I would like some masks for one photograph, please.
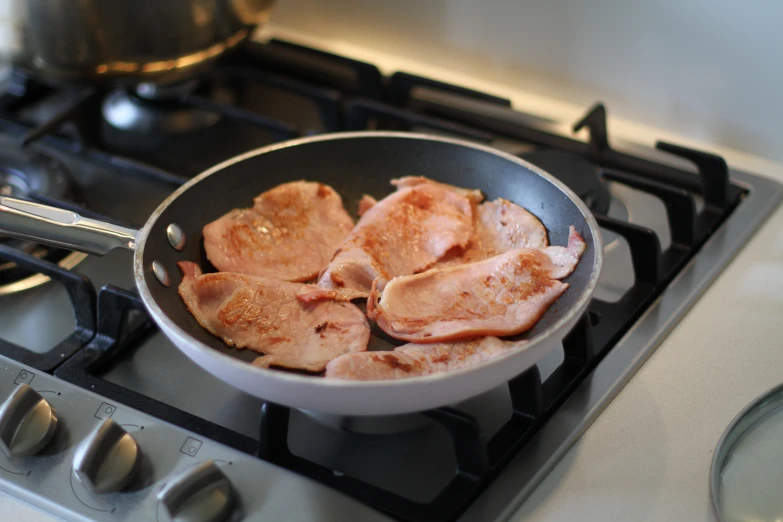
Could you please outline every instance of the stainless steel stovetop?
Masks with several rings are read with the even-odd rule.
[[[89,121],[78,119],[33,135],[28,147],[63,164],[74,188],[73,204],[137,227],[178,182],[223,157],[298,133],[361,128],[405,128],[466,136],[521,155],[554,148],[587,159],[604,194],[601,198],[577,180],[598,216],[607,245],[605,267],[591,311],[562,348],[510,384],[451,408],[422,415],[367,419],[336,418],[281,408],[241,393],[201,370],[145,321],[143,312],[118,313],[134,304],[131,254],[119,251],[102,258],[86,257],[73,270],[87,277],[96,290],[108,284],[121,290],[101,290],[97,299],[97,320],[87,327],[74,317],[72,293],[55,281],[28,289],[0,280],[0,339],[25,350],[0,350],[0,402],[26,383],[54,407],[60,420],[53,440],[37,455],[11,459],[0,452],[0,488],[72,520],[167,520],[167,501],[157,498],[174,484],[180,489],[178,509],[196,506],[226,489],[214,473],[201,481],[175,479],[209,461],[229,479],[236,507],[228,520],[404,519],[502,520],[509,516],[633,375],[782,198],[782,186],[745,172],[729,171],[730,184],[721,183],[720,164],[710,155],[691,157],[699,169],[676,162],[657,166],[602,148],[600,119],[589,121],[593,142],[547,142],[500,102],[454,88],[436,101],[439,85],[419,81],[406,99],[373,90],[374,83],[345,85],[345,68],[355,65],[337,57],[314,55],[340,71],[333,82],[324,80],[328,67],[281,66],[294,50],[313,58],[307,51],[273,42],[224,65],[224,75],[241,74],[243,86],[231,96],[187,91],[182,99],[220,114],[209,127],[141,139],[133,130],[90,126],[100,118],[101,91],[70,96],[48,86],[35,92],[28,80],[14,79],[24,87],[0,107],[0,171],[5,153],[69,103],[75,103]],[[76,450],[107,417],[133,436],[143,456],[137,475],[126,490],[105,494],[90,491],[72,471]],[[84,341],[47,366],[25,352],[48,354],[79,330]],[[248,113],[232,113],[215,104],[227,100]],[[402,74],[393,85],[410,85],[412,78]],[[470,97],[470,119],[458,101]],[[327,103],[338,95],[339,114]],[[114,460],[97,458],[99,468]],[[182,170],[171,169],[184,156]],[[466,428],[467,440],[454,434]],[[34,109],[49,102],[56,108]]]

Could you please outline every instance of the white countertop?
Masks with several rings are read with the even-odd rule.
[[[783,331],[783,208],[777,210],[627,385],[518,511],[512,520],[549,521],[572,520],[697,521],[714,520],[709,497],[709,468],[715,444],[733,417],[755,397],[783,380],[783,350],[779,344]],[[609,120],[614,136],[647,143],[659,138],[712,150],[727,157],[729,164],[783,181],[783,166],[736,151],[720,149],[628,122]],[[343,42],[326,42],[325,48],[398,69],[414,72],[422,67],[413,62],[353,47]],[[39,522],[58,520],[0,491],[0,512],[3,520]],[[531,97],[508,88],[462,77],[463,83],[511,97],[516,107],[524,110]],[[537,97],[535,105],[549,116],[560,115],[566,126],[577,109]],[[444,72],[443,80],[460,81]],[[433,68],[426,68],[430,76],[438,76]]]
[[[539,521],[572,520],[697,521],[714,520],[709,494],[709,470],[713,452],[722,433],[737,413],[758,395],[783,381],[783,350],[780,343],[783,331],[783,209],[779,208],[634,377],[523,505],[513,520]]]

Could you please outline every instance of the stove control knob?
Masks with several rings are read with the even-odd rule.
[[[75,454],[73,466],[73,471],[77,479],[91,492],[97,494],[105,494],[119,491],[132,481],[137,471],[141,452],[136,440],[112,419],[108,418],[97,426],[84,442],[80,445]]]
[[[58,420],[55,409],[41,395],[26,384],[20,384],[14,392],[0,408],[0,449],[10,457],[19,457],[32,455],[43,449],[51,441],[57,426]]]
[[[226,521],[233,509],[234,503],[234,490],[229,479],[218,467],[213,461],[209,460],[189,468],[168,482],[158,495],[158,499],[170,516],[171,520],[178,522],[221,522]]]

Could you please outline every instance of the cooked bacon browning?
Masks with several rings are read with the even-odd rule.
[[[378,277],[389,279],[398,276],[414,274],[429,268],[454,247],[462,248],[466,246],[471,237],[474,205],[469,199],[438,184],[425,183],[397,191],[377,203],[364,214],[319,278],[317,287],[310,287],[300,293],[300,300],[309,301],[327,298],[347,300],[367,296],[374,279]]]
[[[389,182],[399,190],[406,188],[428,184],[435,185],[449,190],[467,198],[474,203],[479,203],[484,200],[484,196],[480,190],[474,189],[468,189],[438,182],[422,176],[406,176],[399,178],[393,179]]]
[[[204,227],[204,245],[208,259],[220,271],[276,278],[288,281],[304,281],[314,279],[322,268],[327,264],[353,227],[353,222],[343,207],[341,198],[331,187],[315,182],[298,181],[280,185],[255,197],[253,208],[235,209]]]
[[[486,202],[481,191],[453,186],[419,176],[408,176],[390,181],[398,190],[379,201],[365,194],[358,203],[359,222],[354,226],[337,193],[325,184],[302,181],[283,184],[255,197],[253,208],[235,209],[203,228],[206,256],[222,272],[205,274],[192,262],[178,263],[184,275],[178,293],[200,325],[229,345],[262,353],[252,364],[261,367],[279,367],[325,373],[326,377],[351,380],[399,379],[461,369],[487,361],[525,346],[527,341],[498,339],[528,331],[570,285],[561,281],[574,271],[587,244],[571,226],[567,246],[548,246],[547,230],[529,211],[502,198]],[[409,343],[390,351],[366,351],[371,332],[367,319],[359,308],[343,301],[367,297],[367,316],[389,335]],[[317,277],[317,284],[300,284]]]
[[[478,204],[474,216],[474,230],[469,244],[463,249],[456,248],[449,252],[447,256],[436,263],[435,267],[450,266],[486,259],[517,248],[543,248],[548,246],[547,232],[542,223],[533,215],[525,209],[503,198],[499,198],[481,203],[484,197],[480,190],[468,189],[445,184],[420,176],[408,176],[391,180],[392,185],[400,189],[427,184],[433,184],[447,189],[464,196]]]
[[[269,278],[222,272],[203,274],[197,264],[180,261],[179,266],[183,273],[183,279],[179,287],[179,293],[188,308],[200,325],[229,345],[265,354],[252,363],[259,366],[277,366],[317,372],[323,370],[327,362],[339,355],[366,350],[370,335],[369,325],[362,311],[352,304],[325,301],[309,304],[300,303],[295,296],[303,285]]]
[[[364,194],[359,202],[358,211],[358,215],[361,217],[374,206],[377,204],[377,200],[370,195]]]
[[[483,336],[502,336],[513,335],[526,331],[535,324],[551,304],[563,294],[569,285],[557,280],[568,276],[574,269],[586,246],[582,237],[571,227],[567,247],[549,247],[542,249],[517,249],[482,261],[440,269],[434,269],[421,274],[393,279],[387,283],[381,278],[376,280],[368,300],[368,316],[376,321],[381,329],[393,337],[411,342],[439,342]]]
[[[354,380],[377,380],[398,379],[460,369],[493,359],[508,352],[522,347],[528,342],[524,340],[512,341],[504,341],[494,337],[486,337],[467,341],[448,343],[421,344],[411,343],[399,347],[392,351],[377,351],[346,354],[338,357],[329,362],[326,367],[326,377]]]
[[[482,260],[504,253],[510,250],[524,248],[544,248],[548,246],[547,232],[541,222],[527,210],[504,199],[500,198],[493,201],[487,201],[478,206],[474,228],[474,234],[468,247],[458,255],[454,256],[448,263],[457,264]]]

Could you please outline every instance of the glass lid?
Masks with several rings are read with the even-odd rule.
[[[721,522],[783,522],[783,383],[760,396],[736,416],[721,438],[714,454],[711,470],[711,493],[713,506]]]

